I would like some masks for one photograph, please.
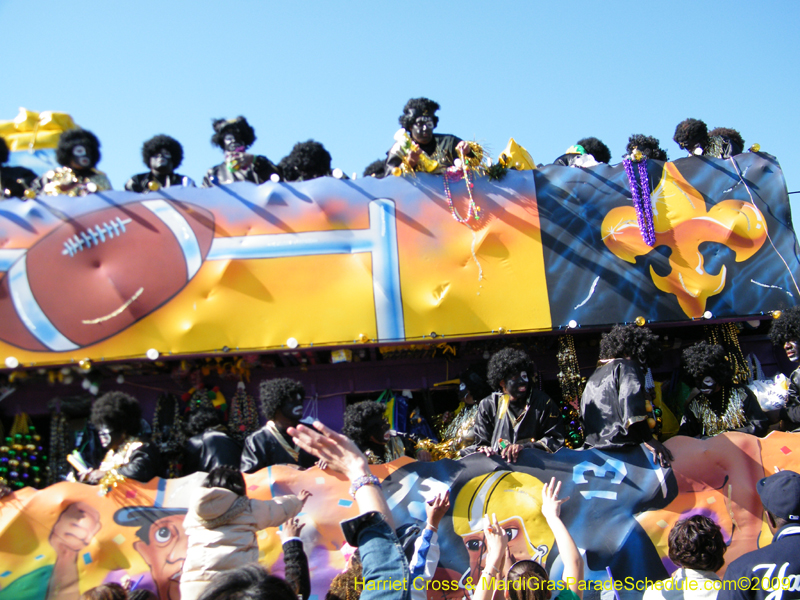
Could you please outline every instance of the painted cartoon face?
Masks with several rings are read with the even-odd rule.
[[[153,522],[149,529],[149,544],[139,540],[133,545],[150,568],[151,574],[158,588],[160,600],[180,600],[179,582],[187,549],[187,537],[184,532],[183,526],[184,514],[177,514],[164,517]]]
[[[697,381],[697,386],[700,392],[705,395],[710,395],[720,387],[715,380],[711,376],[706,376]]]
[[[171,153],[167,149],[161,148],[149,158],[149,164],[152,172],[160,174],[170,174],[174,169],[173,162]]]
[[[470,559],[470,566],[463,576],[471,576],[475,582],[485,564],[486,550],[483,531],[485,515],[496,515],[499,523],[506,529],[509,540],[508,547],[515,561],[525,559],[541,560],[546,557],[555,539],[541,512],[542,482],[531,474],[509,471],[497,471],[471,479],[459,492],[453,508],[453,530],[462,537]]]
[[[100,516],[97,510],[87,503],[81,502],[76,502],[69,505],[60,515],[51,532],[50,542],[54,547],[59,546],[78,552],[87,546],[101,527]]]
[[[72,150],[72,158],[70,164],[72,168],[77,170],[89,168],[91,165],[91,160],[86,149],[83,145],[75,145]]]
[[[525,524],[522,518],[517,515],[499,522],[501,526],[505,529],[508,540],[508,550],[511,555],[512,564],[517,561],[527,559],[540,560],[548,553],[548,545],[540,544],[532,554],[529,549],[527,541],[527,533],[525,529]],[[473,581],[477,581],[481,571],[486,565],[486,546],[483,531],[463,536],[464,542],[470,557],[470,571]]]
[[[416,118],[411,131],[413,140],[419,144],[426,144],[430,142],[433,137],[434,123],[433,117],[421,116]]]
[[[784,349],[789,360],[793,362],[796,362],[800,361],[800,347],[797,341],[787,341],[784,345]]]
[[[223,140],[224,150],[228,152],[244,152],[246,148],[244,144],[240,141],[236,135],[229,133],[224,136]]]
[[[530,393],[530,384],[527,371],[523,370],[510,376],[501,383],[504,392],[508,394],[513,402],[527,399]]]
[[[287,398],[281,405],[280,409],[284,416],[293,421],[299,422],[303,414],[303,397],[299,392],[293,397]]]

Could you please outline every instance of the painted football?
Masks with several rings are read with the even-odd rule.
[[[153,199],[102,209],[67,220],[37,242],[11,266],[0,282],[0,318],[3,340],[17,347],[37,351],[70,351],[96,343],[120,332],[170,300],[194,277],[208,253],[214,234],[214,218],[210,211],[182,202]]]

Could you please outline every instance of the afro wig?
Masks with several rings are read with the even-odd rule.
[[[773,321],[769,335],[773,344],[778,345],[783,345],[788,342],[800,342],[800,306],[795,306],[782,311],[781,315],[777,320]]]
[[[294,400],[299,393],[300,397],[305,397],[305,391],[303,385],[299,382],[295,380],[287,378],[278,378],[269,380],[262,381],[260,385],[260,400],[262,413],[267,420],[272,420],[276,412],[284,401],[289,400]]]
[[[646,158],[655,160],[668,161],[667,152],[660,147],[660,143],[658,139],[652,136],[646,136],[642,134],[632,134],[629,138],[626,148],[626,152],[629,156],[636,147]]]
[[[73,158],[73,148],[80,145],[84,147],[91,162],[92,169],[99,162],[101,157],[100,150],[100,143],[98,139],[92,132],[82,129],[72,129],[61,134],[56,150],[56,158],[58,163],[65,167],[69,166]]]
[[[717,571],[724,565],[724,554],[727,548],[720,527],[710,518],[700,515],[695,515],[675,523],[668,537],[668,556],[677,566],[698,570]]]
[[[191,437],[199,435],[212,428],[222,425],[222,419],[220,415],[215,409],[208,407],[199,407],[190,414],[186,428],[189,436]]]
[[[150,169],[150,158],[156,154],[160,150],[165,149],[170,153],[173,163],[173,168],[177,169],[182,162],[183,156],[183,150],[182,146],[178,141],[171,137],[166,135],[161,134],[155,136],[143,143],[142,150],[142,158],[145,165]]]
[[[250,126],[245,117],[241,116],[231,120],[219,119],[213,121],[212,125],[215,132],[211,139],[212,144],[224,150],[224,139],[227,134],[234,134],[248,149],[255,142],[256,138],[254,129]]]
[[[438,124],[439,120],[435,113],[440,108],[439,104],[427,98],[422,97],[411,99],[407,102],[403,110],[403,114],[398,119],[400,124],[406,131],[410,132],[417,118],[421,116],[429,116],[433,118],[434,129]]]
[[[635,325],[615,325],[610,332],[602,335],[599,357],[601,360],[623,358],[631,358],[648,367],[656,367],[660,365],[663,358],[662,350],[658,342],[659,337],[648,328]]]
[[[732,383],[734,372],[733,366],[726,356],[725,348],[718,344],[710,344],[705,341],[701,341],[683,351],[683,365],[685,370],[693,380],[698,380],[708,376],[713,377],[719,384],[728,385]]]
[[[1,165],[7,162],[9,155],[9,149],[7,144],[4,138],[0,137],[0,165]]]
[[[583,147],[587,154],[591,154],[598,162],[607,164],[611,159],[611,154],[609,148],[602,141],[595,137],[586,137],[578,141],[577,144]]]
[[[365,177],[383,178],[385,174],[385,170],[386,166],[385,161],[386,160],[378,159],[368,165],[364,170],[362,176]]]
[[[132,436],[136,436],[140,433],[141,408],[137,399],[123,392],[113,391],[100,396],[92,405],[90,421],[97,428],[107,427],[113,432],[120,433],[124,432]]]
[[[743,152],[745,144],[744,140],[740,133],[736,129],[721,127],[717,127],[708,132],[709,137],[714,137],[714,136],[722,138],[731,145],[732,151],[732,155],[739,154]]]
[[[493,355],[489,361],[487,371],[487,376],[489,384],[494,390],[500,390],[500,382],[517,373],[524,371],[528,372],[530,379],[533,380],[535,366],[533,362],[524,351],[509,347],[500,350]]]
[[[706,123],[699,119],[688,118],[677,125],[673,139],[679,146],[682,149],[690,151],[698,145],[705,150],[709,143],[709,136]]]
[[[376,420],[385,419],[386,406],[381,403],[368,400],[349,405],[344,412],[344,423],[342,429],[342,434],[353,440],[359,448],[363,449],[370,443],[370,437],[376,433],[374,427],[370,427]]]
[[[295,144],[290,154],[283,158],[278,165],[282,172],[286,181],[306,181],[317,178],[331,175],[331,156],[321,143],[311,140]]]

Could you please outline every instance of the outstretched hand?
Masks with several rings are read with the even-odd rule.
[[[427,523],[433,527],[438,529],[439,523],[450,507],[449,495],[449,491],[447,491],[442,494],[439,494],[425,504]]]
[[[332,430],[319,421],[314,421],[313,429],[301,424],[296,427],[289,427],[286,432],[292,436],[293,440],[299,447],[322,460],[327,464],[327,468],[341,473],[348,477],[351,481],[369,473],[367,459],[352,440],[347,437]]]
[[[484,535],[487,552],[486,565],[495,567],[498,571],[502,571],[502,563],[507,551],[508,541],[508,537],[504,528],[499,524],[496,514],[492,513],[491,518],[486,514],[485,519]]]
[[[549,483],[545,483],[542,490],[542,504],[541,511],[546,520],[557,519],[560,515],[560,506],[569,499],[569,497],[562,499],[557,498],[561,488],[561,482],[552,477]]]
[[[669,449],[665,447],[662,443],[655,438],[654,438],[644,444],[652,454],[654,462],[664,468],[669,468],[674,458]]]
[[[302,530],[306,523],[300,523],[299,518],[293,517],[285,521],[280,532],[280,536],[283,543],[292,538],[299,538]]]

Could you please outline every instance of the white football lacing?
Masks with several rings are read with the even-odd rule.
[[[74,256],[78,252],[84,250],[84,247],[90,248],[106,241],[106,237],[110,238],[117,237],[126,232],[125,225],[131,222],[131,219],[122,219],[118,217],[109,223],[104,223],[100,225],[96,225],[78,233],[64,242],[64,248],[62,255]]]

